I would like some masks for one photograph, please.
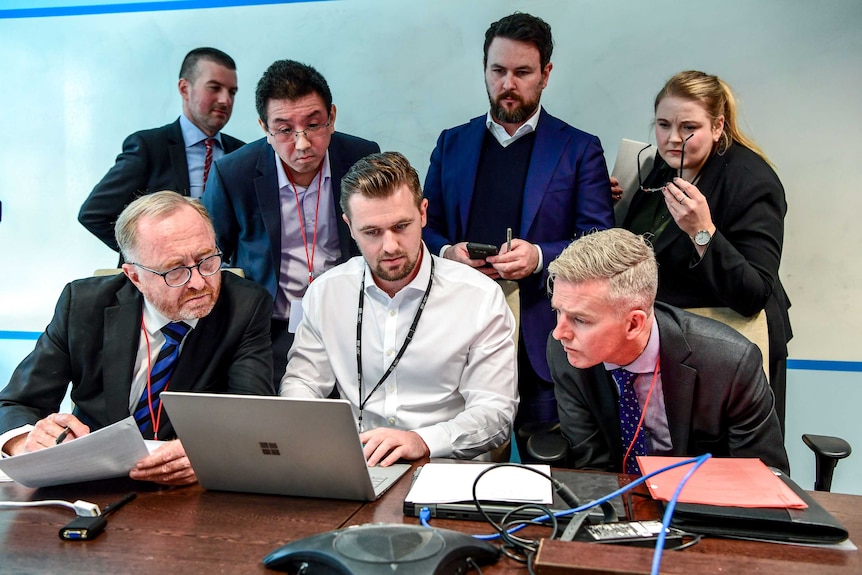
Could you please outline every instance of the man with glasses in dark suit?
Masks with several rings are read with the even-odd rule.
[[[38,340],[33,352],[16,368],[8,385],[0,393],[0,447],[5,455],[14,455],[70,441],[133,415],[144,438],[165,441],[160,447],[138,462],[129,477],[177,486],[196,482],[196,477],[159,398],[162,390],[261,395],[273,395],[269,333],[271,298],[260,286],[221,269],[221,258],[209,216],[198,201],[164,190],[138,199],[122,212],[116,224],[116,239],[124,257],[123,274],[83,279],[68,284],[59,299],[52,320]],[[57,413],[70,383],[74,413]]]
[[[274,378],[276,386],[283,375],[301,309],[301,300],[309,284],[324,271],[359,253],[343,220],[339,200],[341,179],[355,162],[366,155],[381,151],[376,143],[335,131],[336,110],[328,84],[322,75],[310,66],[289,60],[279,60],[266,70],[256,88],[256,107],[264,137],[215,163],[202,201],[213,218],[220,248],[232,266],[242,268],[247,277],[265,287],[273,297],[272,331]]]

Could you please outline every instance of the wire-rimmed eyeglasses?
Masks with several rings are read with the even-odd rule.
[[[643,185],[643,181],[641,173],[641,154],[653,145],[648,144],[638,152],[637,164],[639,187],[640,190],[646,193],[653,193],[660,192],[666,187],[664,186],[653,188],[645,188]],[[687,141],[691,139],[694,134],[689,134],[682,142],[680,153],[680,161],[679,168],[677,171],[677,176],[682,178],[685,148]]]
[[[222,257],[222,251],[204,258],[195,265],[191,266],[178,266],[165,272],[160,272],[137,263],[129,263],[147,271],[162,277],[168,287],[181,287],[188,283],[192,276],[192,270],[197,269],[201,276],[206,277],[214,275],[221,269]]]
[[[269,134],[278,140],[284,142],[295,142],[295,141],[301,133],[306,139],[311,140],[323,134],[323,129],[331,126],[331,120],[327,120],[326,124],[309,124],[304,130],[293,130],[286,128],[284,128],[274,131],[267,130]]]

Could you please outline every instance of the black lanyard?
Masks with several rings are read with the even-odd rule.
[[[428,299],[434,276],[435,266],[433,257],[430,257],[430,274],[427,286],[406,337],[398,353],[386,371],[368,395],[363,399],[361,346],[364,303],[365,273],[363,276],[360,289],[357,319],[356,351],[357,357],[357,376],[360,401],[359,405],[358,428],[361,433],[362,429],[363,409],[371,397],[384,382],[395,368],[399,362],[415,333],[418,323]]]

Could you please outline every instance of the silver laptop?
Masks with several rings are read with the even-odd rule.
[[[262,396],[176,392],[165,391],[160,395],[202,488],[216,490],[369,501],[376,499],[410,468],[410,464],[396,464],[389,467],[367,467],[349,402],[335,399],[303,399]]]

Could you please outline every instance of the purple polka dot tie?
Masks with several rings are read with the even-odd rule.
[[[618,368],[612,371],[612,375],[619,389],[619,415],[623,455],[627,450],[634,439],[634,444],[627,460],[625,472],[629,474],[642,475],[636,460],[636,455],[646,455],[644,429],[640,429],[635,438],[641,416],[641,410],[634,387],[634,382],[638,374],[626,370],[622,368]]]

